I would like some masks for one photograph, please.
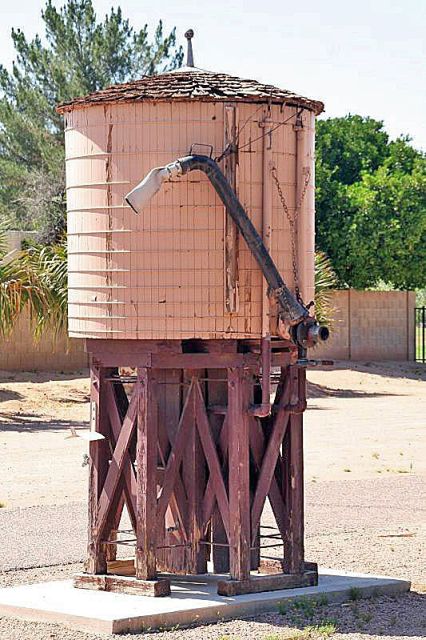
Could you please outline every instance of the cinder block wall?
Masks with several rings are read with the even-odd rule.
[[[414,319],[415,293],[403,291],[371,291],[341,290],[333,292],[332,303],[336,310],[332,334],[328,342],[315,349],[314,356],[320,358],[327,358],[351,360],[414,360]]]
[[[38,341],[34,342],[28,314],[23,313],[13,333],[5,340],[0,340],[0,370],[19,371],[75,371],[87,367],[87,355],[84,350],[84,340],[74,339],[69,339],[64,335],[59,336],[55,339],[53,332],[47,333]]]

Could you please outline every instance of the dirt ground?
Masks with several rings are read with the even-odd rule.
[[[309,387],[308,410],[305,417],[305,476],[307,482],[385,477],[396,475],[426,475],[425,409],[426,405],[426,367],[413,363],[341,363],[329,370],[312,370],[308,371]],[[87,429],[89,417],[89,381],[85,373],[72,375],[40,373],[14,373],[0,372],[0,448],[2,463],[0,467],[0,501],[7,507],[60,504],[85,500],[87,471],[82,465],[89,444],[80,438],[69,438],[70,428]]]

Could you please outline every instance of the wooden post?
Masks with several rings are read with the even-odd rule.
[[[206,573],[207,569],[207,563],[206,548],[199,544],[203,537],[203,498],[205,483],[205,462],[202,453],[202,449],[198,432],[194,424],[189,434],[185,455],[185,464],[183,470],[183,478],[188,500],[188,541],[190,545],[187,564],[187,572],[194,574]],[[201,373],[205,370],[185,370],[184,378],[190,381],[195,378],[199,378]]]
[[[284,566],[286,571],[291,574],[301,574],[304,570],[304,490],[303,459],[303,415],[300,409],[296,413],[291,413],[288,436],[285,440],[286,450],[286,477],[287,527],[285,539],[285,549]],[[298,399],[301,408],[305,402],[306,394],[306,371],[300,367],[290,366],[293,390],[293,397]]]
[[[228,369],[228,409],[229,431],[229,466],[228,471],[229,493],[229,517],[230,569],[231,579],[238,580],[247,580],[250,575],[250,512],[249,467],[249,439],[246,398],[246,379],[243,368]]]
[[[136,579],[151,580],[156,577],[156,541],[157,511],[157,453],[158,431],[158,412],[155,396],[155,382],[151,368],[139,368],[138,373],[138,380],[133,392],[139,394],[137,421],[137,510],[136,555],[135,559]]]
[[[92,574],[100,574],[105,573],[107,568],[105,546],[101,544],[101,539],[98,527],[98,503],[108,470],[110,455],[108,440],[109,432],[109,423],[106,408],[106,385],[109,384],[105,380],[110,370],[95,366],[91,361],[91,430],[102,434],[106,439],[92,441],[89,445],[89,489],[88,512],[88,556],[85,567],[86,572]]]

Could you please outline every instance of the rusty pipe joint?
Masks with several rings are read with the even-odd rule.
[[[329,337],[329,330],[326,326],[320,325],[313,317],[309,316],[303,319],[304,320],[293,327],[292,332],[293,341],[301,347],[305,349],[315,346],[319,342],[327,341]]]

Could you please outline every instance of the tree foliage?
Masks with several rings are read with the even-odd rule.
[[[58,9],[48,0],[42,14],[45,30],[44,40],[38,35],[30,42],[19,29],[11,31],[16,54],[16,60],[11,71],[0,65],[0,216],[8,214],[19,228],[37,228],[45,240],[52,241],[63,233],[65,218],[64,159],[62,118],[54,111],[57,103],[121,82],[181,66],[183,51],[176,48],[175,29],[165,36],[160,20],[151,40],[146,25],[137,32],[123,16],[120,8],[112,8],[102,21],[98,20],[91,0],[68,0],[64,6]]]
[[[341,285],[362,288],[375,286],[381,280],[397,288],[418,288],[426,285],[425,261],[426,257],[426,157],[410,145],[408,137],[390,142],[381,122],[357,116],[318,121],[316,178],[317,240],[318,247],[329,255]]]

